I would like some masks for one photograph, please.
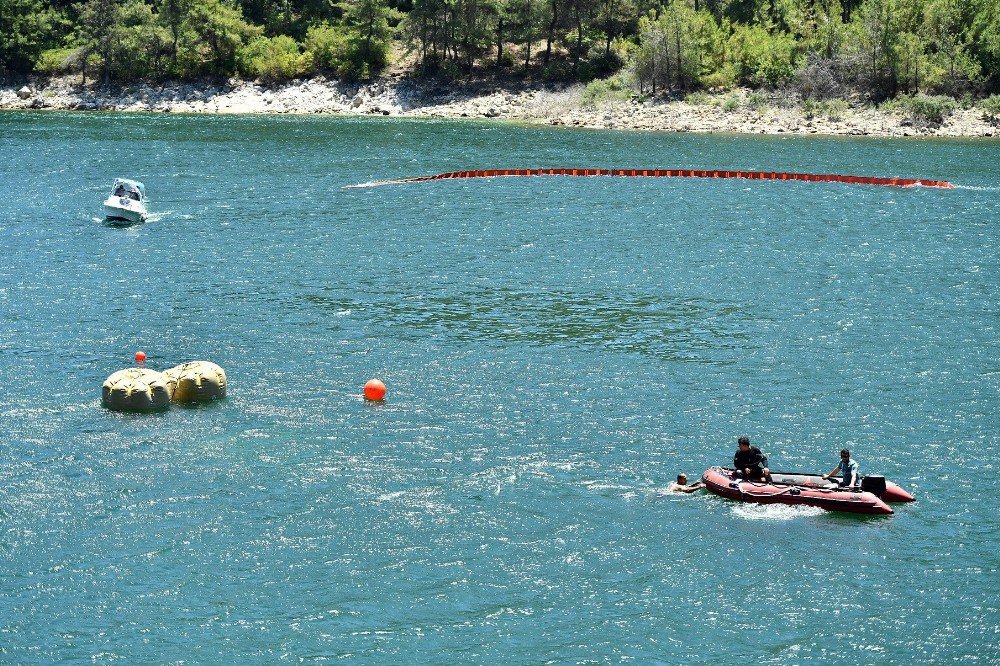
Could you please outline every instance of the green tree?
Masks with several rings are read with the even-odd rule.
[[[547,10],[545,19],[547,24],[546,33],[546,46],[543,58],[543,66],[548,66],[550,62],[553,50],[553,46],[557,40],[558,30],[566,23],[567,5],[568,0],[548,0],[546,7]]]
[[[471,71],[476,61],[481,58],[488,52],[493,40],[494,28],[499,10],[494,0],[455,0],[453,16],[451,18],[451,29],[453,36],[453,49],[463,68],[467,71]]]
[[[977,0],[976,7],[971,29],[972,39],[970,46],[971,55],[978,63],[986,84],[987,89],[995,92],[1000,91],[1000,12],[996,8],[996,0]]]
[[[191,5],[187,18],[188,24],[197,36],[199,44],[207,48],[209,57],[205,65],[206,73],[217,75],[231,75],[237,71],[236,57],[240,48],[263,32],[261,28],[245,22],[241,9],[222,0],[191,0]],[[107,0],[95,0],[102,3]]]
[[[970,48],[972,40],[971,29],[974,19],[973,4],[968,0],[929,0],[923,10],[923,26],[934,54],[932,60],[940,68],[933,82],[940,91],[955,95],[965,92],[980,78],[979,64],[971,57]]]
[[[897,76],[898,84],[902,91],[915,93],[919,91],[922,77],[927,72],[926,58],[924,54],[924,42],[918,35],[908,32],[900,35],[895,44],[895,59],[898,64]]]
[[[797,52],[795,40],[790,34],[781,32],[769,33],[765,27],[758,25],[741,25],[736,27],[729,43],[729,54],[739,82],[755,87],[777,87],[789,82],[797,69]]]
[[[852,19],[850,26],[850,42],[858,66],[855,72],[856,82],[870,94],[877,98],[885,98],[896,93],[898,64],[896,60],[898,38],[900,33],[898,18],[895,13],[896,0],[864,0]]]
[[[505,5],[507,26],[506,33],[512,42],[523,45],[524,51],[524,68],[526,69],[530,66],[532,53],[531,49],[535,40],[541,33],[541,16],[544,10],[541,0],[506,0]]]
[[[648,83],[654,95],[658,90],[689,90],[700,86],[703,76],[717,71],[721,65],[722,34],[712,15],[707,11],[696,11],[683,0],[673,0],[662,9],[658,17],[653,14],[640,20],[639,27],[639,47],[632,52],[630,70],[642,93]]]
[[[85,81],[89,65],[95,67],[97,76],[106,84],[112,81],[127,82],[143,79],[159,78],[165,74],[171,40],[167,29],[160,25],[151,7],[142,0],[89,0],[79,8],[77,41],[81,49],[81,71]]]
[[[44,6],[40,0],[0,0],[0,71],[7,70],[19,72],[29,72],[42,50],[53,44],[55,33],[55,25],[57,14]]]
[[[81,54],[80,61],[82,78],[86,83],[89,67],[92,63],[96,66],[98,74],[106,85],[110,80],[112,69],[112,60],[115,52],[114,39],[114,27],[119,18],[120,5],[114,0],[89,0],[77,9],[77,41],[81,46]]]
[[[799,49],[807,53],[815,53],[828,60],[842,57],[844,44],[847,38],[847,30],[842,18],[843,11],[839,0],[823,0],[813,3],[805,3],[799,16],[799,23],[794,26],[795,32],[799,37]]]
[[[117,18],[111,32],[111,78],[120,81],[134,81],[138,79],[159,78],[164,72],[164,67],[168,58],[171,39],[168,31],[159,24],[151,6],[142,0],[123,0],[118,9]]]
[[[699,15],[682,0],[673,0],[663,10],[658,22],[663,35],[662,65],[667,85],[670,89],[686,90],[691,88],[700,75],[701,55],[701,46],[698,39]]]
[[[182,36],[187,28],[187,20],[190,9],[190,0],[160,0],[158,11],[158,18],[161,24],[165,26],[170,36],[169,56],[170,60],[170,73],[175,76],[182,74],[179,65],[179,52]]]
[[[358,68],[355,74],[362,78],[367,78],[381,70],[388,62],[392,32],[389,26],[389,20],[393,13],[384,0],[355,0],[349,6],[345,20],[352,30],[351,46],[353,59]]]
[[[615,39],[627,33],[635,33],[637,22],[635,0],[600,0],[596,22],[604,36],[604,51],[606,57],[611,55],[611,46]]]
[[[592,18],[597,8],[596,0],[568,0],[573,31],[573,42],[570,50],[573,63],[574,74],[578,74],[581,59],[587,51],[586,40]]]

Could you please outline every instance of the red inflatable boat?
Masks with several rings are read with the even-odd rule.
[[[914,497],[897,485],[879,476],[865,476],[860,489],[842,489],[837,483],[823,479],[822,475],[779,472],[772,472],[770,481],[751,481],[734,477],[733,470],[720,467],[712,467],[703,474],[702,480],[710,491],[726,498],[749,502],[815,506],[827,510],[882,515],[892,514],[893,510],[886,503],[914,501]]]

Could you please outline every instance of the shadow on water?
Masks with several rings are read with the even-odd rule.
[[[171,401],[170,405],[170,409],[176,409],[188,411],[207,411],[221,409],[224,407],[227,401],[226,399],[219,399],[203,402],[177,402]]]
[[[111,409],[101,405],[100,408],[104,415],[128,423],[137,422],[152,419],[160,420],[168,417],[169,407],[165,407],[158,409],[153,409],[141,411],[122,411]]]
[[[124,229],[141,226],[148,220],[138,221],[133,221],[121,218],[105,217],[99,220],[103,227],[114,228],[119,228]]]

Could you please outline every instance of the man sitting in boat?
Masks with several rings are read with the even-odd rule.
[[[858,463],[850,458],[850,451],[847,449],[842,449],[840,453],[841,459],[838,465],[829,474],[823,475],[823,479],[829,479],[840,471],[842,478],[838,484],[842,487],[853,487],[860,484],[860,479]]]
[[[767,458],[757,447],[751,446],[749,437],[742,436],[738,438],[738,449],[734,456],[734,463],[735,475],[750,480],[768,480],[770,476]]]
[[[689,485],[686,473],[678,474],[676,482],[671,484],[668,491],[677,492],[691,493],[705,487],[705,483],[701,480]]]
[[[120,197],[125,196],[126,190],[124,184],[120,184],[114,189],[113,196]]]

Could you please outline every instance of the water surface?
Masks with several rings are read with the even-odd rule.
[[[996,456],[1000,375],[998,237],[1000,146],[996,141],[928,141],[675,135],[538,129],[488,123],[299,117],[196,117],[116,114],[2,113],[0,119],[0,655],[9,663],[92,662],[104,663],[453,662],[834,663],[847,652],[858,663],[999,663]],[[860,518],[807,509],[743,506],[711,495],[669,496],[660,492],[677,474],[731,461],[737,435],[745,433],[764,449],[776,469],[830,471],[847,445],[868,473],[883,473],[919,497],[889,518]],[[946,179],[964,186],[953,191],[739,180],[590,178],[507,178],[344,190],[344,185],[455,170],[530,166],[757,169]],[[159,370],[193,358],[215,361],[230,375],[230,397],[220,404],[141,417],[101,409],[100,384],[142,348]],[[117,175],[145,181],[154,220],[117,229],[98,219],[106,190]],[[381,406],[363,402],[360,387],[374,375],[386,381],[390,396]]]

